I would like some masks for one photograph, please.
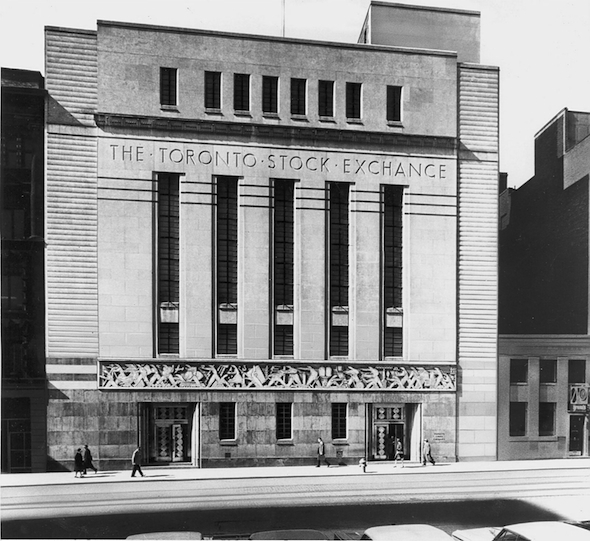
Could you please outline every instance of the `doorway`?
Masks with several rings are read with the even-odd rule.
[[[396,438],[402,442],[405,459],[412,459],[413,438],[412,434],[415,432],[416,404],[375,404],[369,406],[370,429],[369,434],[369,451],[368,456],[370,460],[381,461],[394,459]]]
[[[585,415],[570,415],[569,442],[569,455],[581,456],[583,454],[584,434],[584,427]]]

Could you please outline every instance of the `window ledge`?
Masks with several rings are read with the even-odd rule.
[[[277,445],[282,446],[294,446],[294,444],[293,440],[277,440]]]
[[[340,440],[336,440],[332,441],[332,445],[335,446],[348,446],[351,444],[346,440],[338,439]]]
[[[325,123],[331,123],[336,124],[336,121],[334,117],[320,116],[319,119],[320,122]]]
[[[360,119],[351,118],[347,118],[346,121],[349,124],[364,125],[364,122]]]
[[[205,114],[210,115],[224,116],[221,109],[212,109],[214,108],[208,109],[206,107],[205,112]]]
[[[387,121],[387,125],[390,127],[397,128],[402,128],[404,127],[402,122],[400,121]]]
[[[249,117],[251,118],[252,116],[250,112],[251,111],[248,111],[234,110],[234,114],[235,116],[244,117]]]
[[[177,106],[173,105],[161,105],[160,108],[162,111],[178,113],[180,112]]]
[[[238,446],[238,442],[235,440],[220,440],[220,445],[226,447],[236,447]]]
[[[309,122],[307,115],[297,115],[293,114],[292,116],[291,114],[291,119],[295,121],[305,122]]]
[[[264,112],[263,113],[263,118],[274,119],[280,119],[279,115],[278,113]]]

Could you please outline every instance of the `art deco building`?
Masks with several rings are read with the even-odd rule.
[[[590,113],[563,109],[535,137],[535,175],[517,190],[505,190],[501,195],[500,270],[499,457],[503,459],[554,458],[589,455],[588,392],[590,382],[589,237]]]
[[[429,438],[439,461],[496,459],[498,123],[498,69],[479,64],[479,13],[373,2],[356,44],[327,42],[98,21],[96,31],[50,27],[46,28],[47,144],[47,370],[49,381],[48,448],[51,459],[69,467],[75,447],[88,442],[102,467],[125,467],[135,445],[141,443],[147,464],[183,463],[201,466],[314,464],[318,436],[325,440],[328,458],[343,463],[389,459],[392,437],[401,439],[407,459],[419,461],[422,439]]]

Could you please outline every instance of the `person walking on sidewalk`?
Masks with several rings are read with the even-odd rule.
[[[317,463],[316,467],[320,467],[322,461],[324,461],[327,467],[331,466],[330,465],[330,464],[326,458],[325,453],[325,445],[321,437],[318,438],[317,459]]]
[[[397,463],[401,461],[401,466],[403,469],[404,465],[404,459],[403,446],[400,440],[396,438],[395,449],[395,462],[394,467],[397,467]]]
[[[141,469],[141,450],[140,446],[138,446],[133,453],[131,461],[133,466],[131,477],[135,477],[136,471],[137,473],[138,471],[142,478],[144,475]]]
[[[435,462],[432,456],[431,451],[431,444],[430,444],[428,439],[424,439],[423,447],[423,451],[422,464],[426,465],[427,461],[431,463],[433,465],[435,465]]]
[[[97,473],[97,469],[93,464],[93,460],[91,452],[86,443],[84,446],[83,464],[84,466],[84,472],[82,473],[86,474],[88,469],[90,469],[94,470],[95,475]]]
[[[84,476],[84,466],[83,457],[81,452],[81,448],[78,448],[75,455],[74,464],[75,477],[80,477],[80,478]]]

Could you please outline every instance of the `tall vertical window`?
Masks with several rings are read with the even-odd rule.
[[[332,403],[332,439],[347,439],[347,403]]]
[[[557,361],[554,359],[551,360],[543,359],[540,362],[540,384],[547,384],[556,383],[557,371]]]
[[[177,68],[160,67],[160,102],[161,106],[177,106]]]
[[[306,115],[306,89],[307,83],[306,79],[292,78],[291,81],[291,115]]]
[[[568,383],[572,384],[579,383],[586,383],[586,366],[585,368],[586,360],[568,360]]]
[[[510,384],[528,384],[528,359],[510,359]]]
[[[270,76],[263,76],[262,81],[262,112],[268,114],[278,114],[278,77]]]
[[[509,436],[525,436],[527,431],[527,402],[510,402],[509,413]]]
[[[292,403],[276,403],[276,436],[277,440],[292,439]]]
[[[234,74],[234,110],[239,111],[250,111],[250,75],[246,74]]]
[[[329,262],[328,266],[329,270],[328,278],[329,282],[329,305],[330,309],[329,356],[348,356],[349,273],[349,185],[344,183],[328,183],[328,198]]]
[[[386,113],[388,122],[401,122],[402,118],[402,86],[387,86],[387,98]]]
[[[157,254],[158,258],[157,273],[157,293],[159,310],[158,327],[158,343],[157,348],[159,354],[179,354],[179,348],[179,210],[179,176],[175,174],[162,174],[157,177],[158,193]]]
[[[361,119],[361,83],[355,83],[347,82],[346,85],[346,115],[347,119]]]
[[[205,71],[204,103],[205,109],[221,109],[221,72]]]
[[[217,354],[230,355],[237,354],[237,222],[237,192],[238,182],[236,177],[217,177],[216,265],[217,273],[216,291],[218,308],[217,343]]]
[[[318,83],[318,113],[320,117],[334,117],[334,81],[319,80]]]
[[[274,333],[274,355],[281,356],[293,356],[293,302],[294,280],[294,181],[281,181],[274,182],[273,244],[274,252],[273,293],[275,310]]]
[[[556,404],[552,402],[540,402],[539,407],[539,436],[551,436],[555,435],[555,418]]]
[[[219,403],[219,440],[232,440],[236,439],[236,405],[233,401],[228,403]]]
[[[382,277],[384,317],[383,353],[385,357],[401,357],[403,353],[403,321],[402,298],[402,208],[403,188],[399,186],[389,186],[384,186],[383,195],[382,238],[383,246],[382,250],[383,256],[383,277]]]

